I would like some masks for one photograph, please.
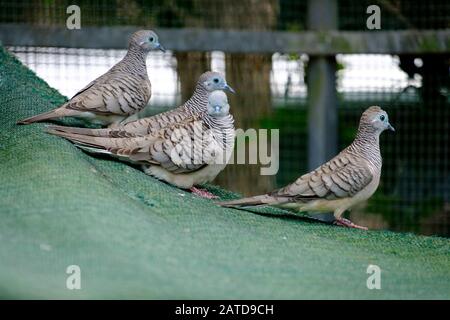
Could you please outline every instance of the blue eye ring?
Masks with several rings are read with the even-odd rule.
[[[150,37],[149,40],[151,42],[155,41],[154,40],[154,37]]]
[[[383,115],[382,115],[379,117],[381,121],[384,121],[385,120],[385,116]]]
[[[219,81],[219,79],[218,78],[214,78],[213,81],[214,83],[218,83]]]

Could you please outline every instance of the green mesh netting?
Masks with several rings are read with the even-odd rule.
[[[9,54],[0,49],[0,297],[5,298],[243,298],[355,298],[359,299],[386,298],[450,298],[450,239],[375,231],[367,232],[330,226],[273,209],[262,210],[259,214],[217,207],[211,201],[202,199],[158,181],[123,163],[89,156],[63,139],[45,134],[43,130],[44,124],[16,126],[16,120],[50,109],[63,102],[64,98]],[[369,264],[376,264],[382,268],[382,290],[368,290],[366,269]],[[81,267],[81,290],[67,290],[66,285],[66,267],[75,264]],[[210,186],[212,191],[227,199],[233,194]]]

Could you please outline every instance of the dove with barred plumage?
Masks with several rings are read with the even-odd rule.
[[[106,154],[116,157],[122,160],[136,164],[141,164],[145,173],[183,189],[188,189],[202,196],[210,198],[215,196],[194,186],[212,181],[225,167],[229,160],[234,146],[234,120],[229,111],[230,107],[226,95],[223,91],[215,91],[210,94],[206,110],[150,134],[137,137],[121,138],[98,137],[62,132],[57,130],[47,129],[49,133],[66,138],[88,152]]]
[[[146,58],[149,51],[157,49],[164,51],[164,49],[159,42],[157,34],[150,30],[141,30],[134,33],[130,38],[127,53],[123,59],[115,65],[107,72],[93,81],[75,95],[67,102],[61,106],[53,110],[19,121],[18,124],[28,124],[40,121],[64,117],[78,117],[93,122],[99,122],[104,125],[117,124],[132,115],[143,109],[147,104],[151,95],[151,84],[147,74],[146,63]]]
[[[382,164],[379,142],[379,137],[382,132],[387,129],[395,131],[389,122],[387,113],[378,106],[373,106],[366,110],[361,117],[356,137],[352,143],[335,157],[313,171],[302,176],[292,183],[282,188],[266,194],[242,199],[222,202],[217,203],[225,207],[244,207],[264,205],[270,205],[297,210],[301,212],[333,212],[336,224],[343,226],[364,229],[368,228],[359,226],[342,217],[345,211],[350,210],[358,204],[370,198],[379,186]]]
[[[63,132],[102,137],[133,137],[146,135],[157,131],[165,127],[184,120],[192,116],[207,111],[208,101],[210,93],[216,90],[226,90],[233,93],[235,92],[227,83],[223,75],[217,72],[209,71],[202,74],[199,78],[192,96],[182,105],[174,109],[152,116],[129,122],[114,128],[93,129],[87,128],[82,128],[59,126],[54,125],[47,128]]]

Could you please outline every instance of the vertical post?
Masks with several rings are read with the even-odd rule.
[[[336,62],[334,56],[310,56],[307,69],[308,103],[308,166],[311,171],[334,156],[337,152],[337,105],[336,82]],[[308,0],[308,28],[311,30],[324,31],[336,29],[338,16],[337,7],[337,0]]]

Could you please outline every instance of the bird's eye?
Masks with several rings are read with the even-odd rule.
[[[381,121],[384,121],[385,120],[385,116],[383,115],[382,115],[379,117]]]
[[[218,77],[217,79],[216,77],[213,81],[215,82],[213,83],[218,83],[219,81]]]
[[[153,42],[154,40],[153,36],[152,38],[151,36],[149,39],[150,42]]]

